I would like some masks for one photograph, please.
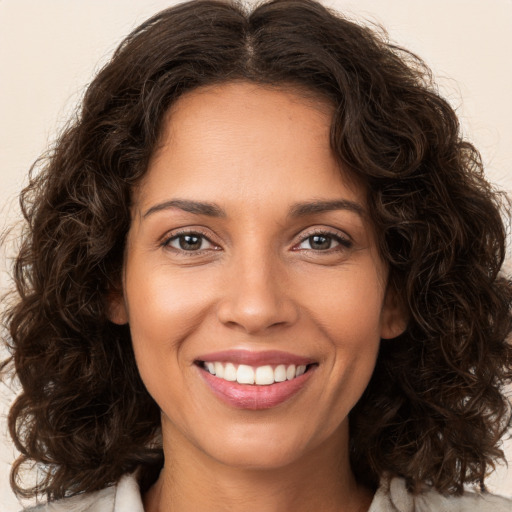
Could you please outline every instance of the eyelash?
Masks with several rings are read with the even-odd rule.
[[[346,249],[350,249],[353,245],[352,241],[348,237],[344,236],[337,232],[333,232],[326,230],[320,229],[316,229],[312,231],[305,234],[301,239],[299,243],[294,245],[294,247],[300,245],[309,239],[315,236],[320,236],[336,241],[340,247],[336,246],[336,247],[325,250],[320,250],[310,249],[310,250],[321,253],[328,253],[340,251]]]
[[[296,247],[300,245],[309,239],[315,236],[321,236],[333,240],[338,243],[340,247],[336,246],[333,248],[330,247],[325,250],[305,249],[320,253],[330,253],[340,251],[346,249],[350,249],[353,245],[352,241],[349,238],[327,230],[318,229],[307,233],[303,236],[298,243],[293,246],[292,250],[299,251]],[[162,247],[171,249],[176,252],[189,256],[199,255],[210,249],[188,250],[176,248],[171,246],[171,242],[185,236],[194,236],[206,241],[215,247],[218,247],[206,234],[198,230],[182,230],[184,231],[179,231],[165,238],[161,244]]]
[[[207,241],[213,246],[218,247],[216,244],[214,244],[206,234],[198,230],[184,230],[173,233],[171,236],[166,237],[161,244],[163,248],[168,248],[177,252],[188,256],[192,256],[196,255],[201,254],[205,251],[205,249],[200,250],[195,251],[193,250],[189,250],[179,249],[171,246],[170,243],[175,240],[179,240],[180,237],[189,236],[194,236]],[[207,251],[212,249],[206,249]]]

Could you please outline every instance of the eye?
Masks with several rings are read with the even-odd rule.
[[[169,238],[164,242],[164,246],[169,247],[180,251],[193,252],[197,252],[210,249],[217,249],[217,246],[213,244],[210,240],[200,233],[192,232],[183,232],[175,235]]]
[[[319,232],[310,235],[303,239],[299,244],[295,246],[295,249],[300,250],[304,250],[327,251],[331,249],[341,248],[340,246],[345,248],[349,248],[352,246],[352,242],[346,238],[344,238],[338,234],[326,232]]]

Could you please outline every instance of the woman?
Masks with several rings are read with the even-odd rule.
[[[24,389],[10,411],[9,425],[21,456],[13,467],[12,486],[21,497],[44,493],[53,504],[41,510],[161,511],[234,510],[363,511],[512,510],[510,501],[484,493],[484,478],[501,454],[498,444],[510,421],[510,410],[501,388],[512,379],[510,345],[512,284],[498,275],[504,256],[503,198],[486,183],[477,151],[461,138],[455,113],[434,91],[427,69],[417,58],[309,0],[277,0],[247,12],[237,4],[200,0],[166,10],[133,31],[87,90],[78,121],[65,131],[52,154],[22,196],[27,228],[15,268],[19,298],[6,317],[11,333],[12,363]],[[24,463],[38,462],[43,474],[36,487],[25,487],[19,480]],[[465,484],[480,484],[480,494],[463,493]]]

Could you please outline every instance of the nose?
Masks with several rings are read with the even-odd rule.
[[[226,279],[222,298],[218,304],[217,314],[219,321],[228,327],[238,329],[248,334],[264,334],[272,331],[277,327],[290,326],[297,321],[299,314],[298,306],[291,296],[291,291],[284,269],[280,268],[268,258],[253,255],[244,259],[240,258],[238,262],[232,266]]]

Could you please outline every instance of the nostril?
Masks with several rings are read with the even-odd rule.
[[[298,308],[293,301],[285,296],[268,293],[268,289],[262,289],[262,286],[252,286],[248,283],[239,282],[236,288],[231,289],[231,293],[227,290],[223,300],[218,303],[216,314],[219,321],[225,326],[231,329],[238,329],[249,334],[261,333],[269,330],[293,325],[299,317]]]

